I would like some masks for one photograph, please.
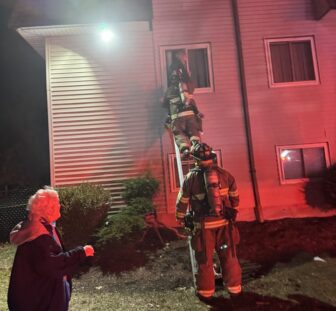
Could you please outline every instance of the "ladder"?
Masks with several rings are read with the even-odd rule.
[[[189,251],[191,266],[193,280],[193,284],[196,292],[196,276],[198,269],[198,268],[195,256],[195,252],[192,247],[191,243],[192,235],[188,234],[187,238],[187,242]],[[184,177],[182,163],[180,152],[174,138],[175,153],[176,155],[176,160],[177,164],[180,186],[181,188],[184,180]]]

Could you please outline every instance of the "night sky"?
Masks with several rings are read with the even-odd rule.
[[[13,30],[8,28],[7,24],[9,19],[14,1],[7,1],[8,5],[0,3],[0,134],[0,187],[7,185],[41,185],[50,183],[49,174],[49,153],[46,87],[45,76],[45,63],[43,58],[29,46],[27,42]]]

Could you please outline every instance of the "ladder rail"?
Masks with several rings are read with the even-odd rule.
[[[192,237],[191,234],[188,234],[187,242],[188,244],[190,259],[192,272],[194,288],[196,292],[197,285],[196,287],[196,276],[198,269],[196,260],[195,256],[195,252],[193,248],[192,249],[191,241]],[[176,143],[175,139],[174,138],[174,143],[175,149],[176,159],[180,184],[180,187],[182,187],[184,179],[184,177],[182,163],[180,152]]]

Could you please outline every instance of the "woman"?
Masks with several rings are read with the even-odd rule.
[[[28,201],[28,219],[20,223],[14,228],[10,234],[10,242],[18,246],[16,252],[12,269],[8,293],[8,302],[9,310],[14,311],[64,311],[68,310],[71,288],[71,280],[70,276],[78,265],[88,256],[94,256],[94,250],[92,246],[88,245],[82,247],[78,247],[66,252],[64,250],[57,232],[54,225],[56,220],[60,218],[60,209],[59,198],[57,192],[51,188],[39,189]]]

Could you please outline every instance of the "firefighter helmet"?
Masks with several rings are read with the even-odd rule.
[[[199,143],[192,147],[191,152],[191,156],[195,158],[197,160],[202,162],[205,161],[213,161],[216,159],[216,155],[213,151],[211,147],[205,143]]]

